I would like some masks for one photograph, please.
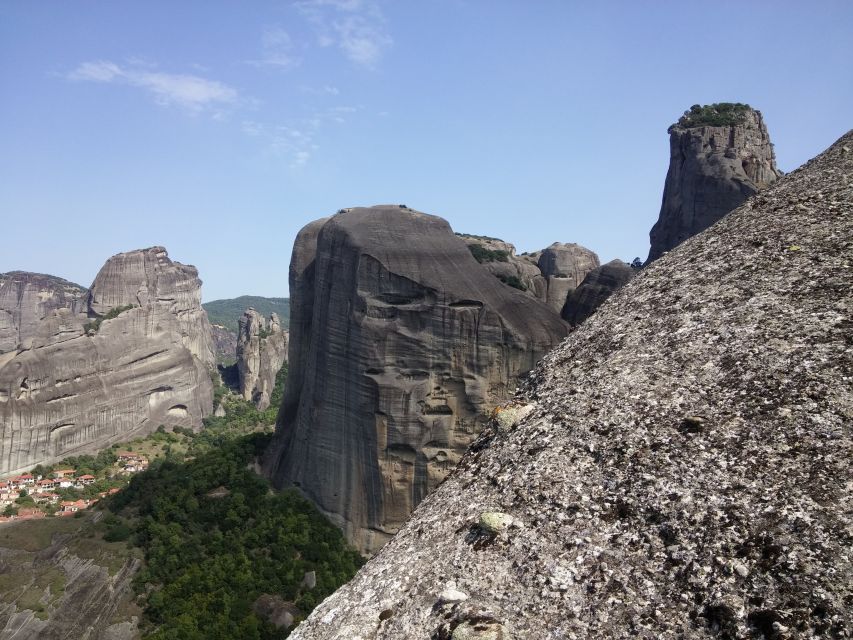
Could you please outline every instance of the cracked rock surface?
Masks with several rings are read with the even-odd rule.
[[[514,638],[849,638],[853,632],[853,495],[851,421],[853,414],[851,323],[853,251],[853,133],[848,133],[827,151],[762,192],[703,233],[687,241],[640,273],[541,362],[521,391],[535,408],[511,430],[488,429],[476,440],[453,473],[419,505],[406,525],[349,583],[321,604],[291,637],[295,639],[450,639],[477,627]],[[476,525],[483,511],[509,513],[513,524],[496,535],[485,535]],[[449,583],[469,597],[463,601],[439,600]]]

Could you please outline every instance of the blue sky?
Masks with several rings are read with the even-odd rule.
[[[243,3],[219,1],[30,2],[0,1],[0,232],[3,236],[0,271],[19,269],[52,273],[88,286],[105,259],[118,252],[161,243],[174,259],[199,267],[207,300],[244,294],[284,296],[293,238],[303,224],[347,206],[398,203],[445,217],[457,231],[497,236],[514,243],[519,251],[539,249],[555,241],[583,243],[605,260],[647,255],[649,230],[657,217],[668,160],[667,127],[692,103],[745,101],[764,112],[781,170],[790,171],[827,147],[853,124],[853,2],[835,2],[602,2],[471,0],[315,0]]]

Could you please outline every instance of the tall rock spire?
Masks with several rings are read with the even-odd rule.
[[[773,148],[761,113],[744,104],[722,103],[705,106],[695,105],[670,127],[670,164],[666,179],[660,216],[650,233],[651,246],[648,261],[656,259],[688,238],[706,229],[758,191],[775,182],[781,175],[776,166]]]

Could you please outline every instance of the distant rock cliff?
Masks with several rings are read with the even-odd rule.
[[[38,324],[34,335],[21,349],[0,355],[0,473],[14,472],[71,455],[87,452],[154,430],[161,424],[200,427],[202,418],[212,411],[212,386],[208,369],[214,364],[210,326],[200,304],[200,282],[196,269],[170,260],[161,246],[116,255],[107,262],[95,279],[87,297],[87,314],[77,314],[65,307],[54,311]]]
[[[516,255],[514,245],[499,239],[475,235],[457,234],[463,239],[478,262],[502,282],[548,304],[555,312],[560,313],[569,295],[580,283],[589,272],[599,266],[598,256],[590,250],[578,244],[556,242],[545,249],[534,253]]]
[[[630,281],[636,274],[638,270],[619,260],[614,260],[590,271],[585,277],[578,287],[570,292],[561,313],[564,320],[575,326],[582,322],[596,311],[610,295]]]
[[[550,308],[501,283],[478,264],[444,219],[396,206],[351,209],[306,226],[297,237],[290,269],[291,306],[289,375],[275,438],[264,466],[276,485],[295,484],[341,527],[356,546],[367,553],[380,548],[406,519],[416,504],[442,481],[487,422],[489,410],[512,395],[517,380],[566,335],[566,326]]]
[[[8,273],[0,274],[0,354],[17,349],[18,345],[34,336],[41,320],[57,309],[65,309],[78,310],[84,308],[87,291],[82,287],[57,277],[43,274],[16,271]]]
[[[651,246],[648,261],[655,260],[663,253],[710,226],[758,191],[775,182],[781,174],[776,168],[774,151],[767,130],[760,112],[743,105],[725,104],[702,107],[695,106],[670,128],[670,164],[666,179],[660,216],[650,233]]]
[[[568,296],[583,280],[588,272],[598,267],[600,263],[597,255],[589,249],[574,243],[563,243],[555,242],[539,254],[538,265],[545,279],[547,289],[545,302],[559,314],[566,302]]]
[[[510,638],[718,638],[849,638],[853,632],[853,487],[850,464],[853,459],[853,353],[851,346],[853,223],[853,134],[849,133],[823,154],[761,192],[713,226],[644,269],[540,363],[518,400],[529,402],[519,420],[495,421],[438,489],[423,500],[405,526],[349,583],[321,604],[293,633],[292,640],[358,640]]]
[[[248,308],[239,321],[239,330],[236,350],[240,392],[245,399],[254,403],[257,408],[261,410],[268,408],[276,377],[283,364],[287,361],[288,335],[282,328],[278,315],[274,313],[267,320],[252,308]]]

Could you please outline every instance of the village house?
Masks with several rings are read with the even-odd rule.
[[[58,480],[57,485],[60,488],[71,488],[74,486],[74,482],[73,478],[66,477]]]
[[[49,492],[45,492],[41,493],[37,493],[32,496],[34,500],[37,504],[54,504],[59,501],[59,497],[57,494]]]
[[[60,507],[61,505],[61,511],[63,515],[68,514],[74,513],[82,509],[86,509],[89,505],[90,501],[81,499],[76,501],[62,501]]]
[[[34,485],[35,481],[35,477],[31,474],[24,474],[11,478],[8,481],[11,486],[20,487],[30,487]]]
[[[96,480],[95,476],[87,474],[80,476],[76,480],[77,484],[81,486],[87,486],[93,484]]]
[[[140,455],[132,452],[123,451],[117,452],[117,457],[120,462],[131,462],[140,459]]]
[[[54,479],[45,479],[39,480],[36,484],[36,489],[40,491],[47,491],[52,490],[58,485]]]
[[[58,479],[65,478],[69,478],[74,476],[76,472],[75,469],[61,469],[53,471],[53,477]]]

